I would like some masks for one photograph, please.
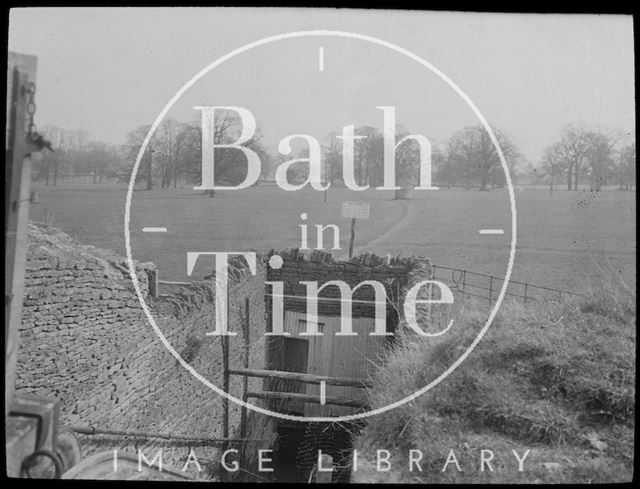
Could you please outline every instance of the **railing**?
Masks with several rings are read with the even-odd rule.
[[[498,299],[499,292],[503,285],[505,279],[496,276],[474,272],[468,270],[437,265],[432,265],[434,279],[445,282],[454,291],[469,296],[486,299],[491,303]],[[504,296],[513,297],[521,300],[525,304],[529,301],[538,301],[542,299],[561,299],[566,295],[579,297],[583,295],[571,291],[536,285],[530,283],[510,280]]]
[[[505,278],[492,275],[469,271],[469,270],[438,265],[432,265],[433,278],[445,282],[454,291],[464,295],[488,300],[490,304],[496,301]],[[566,296],[580,297],[584,295],[575,292],[513,280],[509,280],[508,288],[504,296],[516,298],[524,303],[531,301],[547,300],[555,298],[559,300]],[[154,297],[169,295],[159,293],[159,285],[176,286],[187,286],[197,284],[206,284],[211,283],[206,281],[196,281],[190,282],[158,280],[158,272],[154,270],[150,277],[150,291]],[[318,298],[322,300],[331,301],[337,299],[325,298]],[[353,302],[370,302],[353,300]]]
[[[366,403],[354,399],[326,396],[324,390],[324,385],[345,386],[360,388],[371,387],[371,383],[365,380],[349,378],[341,378],[294,372],[272,370],[241,368],[227,369],[226,374],[231,375],[289,380],[312,384],[316,384],[321,386],[321,394],[317,395],[275,391],[247,392],[242,393],[244,398],[252,398],[278,400],[291,400],[324,405],[324,404],[359,408],[367,407]]]
[[[342,386],[365,388],[372,386],[371,382],[363,379],[359,379],[332,377],[296,372],[257,369],[237,368],[228,370],[231,375],[243,375],[252,377],[269,378],[277,378],[287,380],[293,380],[305,383],[318,384],[326,383],[327,385]]]
[[[155,438],[181,442],[187,442],[191,444],[214,445],[236,443],[244,443],[248,441],[262,441],[259,439],[233,438],[218,438],[192,437],[167,433],[159,433],[130,430],[116,430],[103,428],[99,428],[92,426],[64,426],[63,428],[78,434],[93,436],[103,435],[144,440]]]

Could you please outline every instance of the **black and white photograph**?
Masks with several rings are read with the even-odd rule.
[[[413,484],[574,484],[631,482],[634,478],[636,327],[636,157],[634,16],[623,13],[549,13],[300,7],[19,7],[8,10],[5,189],[5,473],[7,478],[173,482]]]

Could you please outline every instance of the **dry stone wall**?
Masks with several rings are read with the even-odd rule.
[[[330,253],[315,251],[310,254],[304,254],[300,250],[294,249],[276,253],[284,259],[281,269],[268,269],[267,276],[269,281],[284,281],[284,295],[306,297],[307,289],[303,281],[316,281],[320,285],[332,280],[344,280],[352,289],[365,280],[375,280],[385,285],[386,295],[390,303],[388,308],[393,309],[392,303],[397,303],[404,293],[410,276],[421,276],[423,280],[431,277],[432,269],[429,261],[422,257],[382,257],[369,253],[355,257],[347,261],[336,261]],[[341,314],[341,302],[319,300],[318,311],[320,315],[337,316]],[[354,302],[352,306],[353,317],[372,317],[375,311],[372,305]],[[363,286],[354,291],[353,298],[360,301],[373,301],[375,297],[374,289],[369,286]],[[284,310],[306,313],[306,301],[284,298]],[[329,285],[318,294],[322,298],[341,298],[340,289],[334,285]],[[269,256],[277,252],[271,250]]]
[[[113,430],[164,433],[195,438],[191,441],[131,438],[120,435],[79,435],[84,455],[113,449],[136,455],[139,449],[151,460],[162,449],[164,463],[181,469],[192,447],[203,469],[199,475],[191,463],[188,474],[214,478],[220,474],[219,455],[220,446],[196,442],[200,438],[220,438],[223,432],[223,399],[191,375],[165,347],[152,329],[136,296],[124,258],[106,250],[80,244],[60,231],[30,224],[22,326],[20,330],[16,387],[17,393],[53,398],[60,402],[61,424]],[[257,260],[257,275],[250,274],[242,261],[233,261],[229,290],[229,329],[237,335],[229,338],[229,363],[231,368],[245,366],[245,347],[249,344],[249,367],[266,368],[265,333],[271,323],[270,300],[265,301],[265,281],[284,281],[285,294],[306,296],[306,288],[300,281],[344,280],[352,287],[365,280],[377,280],[384,283],[389,300],[397,303],[412,283],[432,276],[429,261],[421,258],[382,257],[366,254],[348,261],[335,261],[330,254],[319,252],[304,257],[297,249],[281,252],[283,267],[275,271],[265,265],[272,252]],[[157,300],[149,296],[149,272],[156,266],[151,263],[136,263],[136,273],[144,296],[159,329],[178,354],[203,377],[220,388],[223,384],[221,338],[205,336],[214,329],[214,297],[210,286],[201,284],[180,287],[162,285]],[[254,470],[257,450],[273,447],[275,439],[275,419],[248,411],[247,437],[259,440],[246,447],[245,470]],[[229,402],[230,437],[239,437],[241,410],[237,404]],[[242,398],[243,376],[230,376],[230,393],[237,398]],[[340,302],[320,302],[319,314],[340,315]],[[372,287],[362,287],[355,292],[354,299],[374,300]],[[284,309],[305,312],[305,302],[286,299]],[[370,316],[373,312],[370,306],[355,303],[353,315]],[[248,378],[248,390],[255,391],[263,388],[263,379]],[[249,337],[244,338],[245,299],[249,301]],[[338,287],[328,287],[320,296],[339,297]]]
[[[198,438],[222,437],[222,398],[196,379],[168,352],[150,326],[135,293],[124,259],[108,251],[81,245],[59,230],[30,225],[23,316],[20,334],[16,388],[18,393],[54,398],[61,403],[61,424],[88,426],[104,429],[166,433]],[[204,333],[213,329],[214,308],[210,291],[198,286],[171,290],[154,302],[148,295],[148,272],[155,265],[136,263],[136,272],[143,292],[161,331],[180,355],[204,377],[215,385],[222,386],[222,352],[219,338],[207,337]],[[243,367],[245,354],[242,321],[245,297],[250,299],[249,365],[255,368],[264,367],[264,267],[260,261],[257,276],[245,275],[230,285],[230,329],[238,333],[229,341],[231,366]],[[202,476],[207,476],[205,460],[215,460],[218,447],[154,439],[142,440],[111,436],[80,436],[85,456],[93,452],[115,449],[134,454],[140,448],[150,460],[162,447],[164,463],[181,468],[192,446],[203,466]],[[240,407],[230,402],[230,436],[236,436],[239,427]],[[231,394],[241,398],[242,379],[231,377]],[[260,379],[250,379],[250,388],[258,388]],[[218,469],[215,461],[209,468]],[[190,473],[196,473],[192,463]]]

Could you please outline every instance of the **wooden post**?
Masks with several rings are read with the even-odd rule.
[[[490,276],[489,287],[489,299],[490,305],[492,302],[492,296],[493,282],[493,278],[494,277]]]
[[[229,392],[229,340],[227,335],[221,336],[221,342],[223,357],[223,391],[227,393]],[[225,397],[222,398],[223,418],[223,434],[222,436],[225,440],[229,438],[229,400]],[[227,481],[229,478],[230,472],[222,470],[221,481]],[[224,442],[220,450],[224,453],[228,447],[228,443]],[[227,311],[229,315],[228,301],[227,303]]]
[[[352,218],[351,221],[350,239],[349,250],[349,258],[352,258],[353,254],[354,244],[355,238],[356,218]]]
[[[158,269],[150,269],[148,273],[149,287],[149,296],[156,300],[159,296],[159,286]]]
[[[227,335],[221,335],[220,341],[222,356],[223,384],[222,388],[225,393],[229,394],[229,341]],[[223,439],[228,439],[229,435],[229,399],[223,395],[221,400],[222,414],[222,423]],[[227,312],[227,327],[230,321],[231,312],[229,306],[229,297],[227,296],[226,306]],[[217,323],[221,317],[221,308],[216,307],[214,321]],[[228,480],[229,472],[223,469],[220,476],[222,481]],[[227,450],[227,443],[223,443],[220,451],[224,452]],[[215,288],[215,281],[212,281],[212,287],[217,291]]]
[[[29,192],[31,173],[31,160],[29,156],[25,137],[26,87],[29,80],[27,75],[15,66],[9,80],[11,85],[10,114],[8,124],[7,147],[5,165],[5,313],[5,418],[9,412],[14,391],[17,355],[22,308],[28,232]]]
[[[229,389],[229,348],[228,335],[221,336],[223,359],[223,391],[228,393]],[[229,403],[227,398],[223,397],[222,401],[223,407],[223,438],[228,438],[229,432]]]
[[[244,310],[245,310],[243,326],[244,354],[244,368],[248,369],[250,363],[249,359],[250,351],[250,322],[249,299],[248,296],[245,300]],[[240,438],[244,440],[246,438],[247,428],[247,408],[243,405],[241,409],[240,432],[241,434]],[[247,396],[248,388],[248,377],[243,375],[243,380],[242,401],[246,403],[248,398]],[[242,441],[240,449],[240,463],[243,464],[245,463],[247,445],[246,441]]]

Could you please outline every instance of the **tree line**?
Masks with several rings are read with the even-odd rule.
[[[40,157],[33,162],[32,169],[32,179],[43,181],[47,184],[57,185],[59,179],[78,176],[91,176],[94,183],[101,183],[114,178],[118,168],[122,165],[122,158],[118,147],[89,139],[88,131],[80,130],[67,130],[51,125],[43,126],[41,131],[50,142],[55,151],[45,151],[40,153]]]
[[[578,190],[579,181],[586,180],[593,191],[599,191],[604,186],[617,184],[619,189],[628,191],[632,189],[635,181],[636,173],[636,153],[635,142],[619,131],[601,131],[589,128],[580,124],[567,124],[562,130],[557,140],[544,149],[542,160],[542,177],[548,181],[551,193],[554,188],[554,184],[558,184],[564,180],[567,190]]]
[[[552,191],[564,182],[568,190],[577,190],[579,184],[588,183],[596,192],[604,186],[615,185],[624,190],[632,190],[635,180],[635,142],[620,131],[603,131],[576,124],[566,124],[557,139],[544,149],[542,158],[537,164],[527,163],[516,142],[503,130],[492,127],[507,162],[512,180],[523,178],[532,183],[547,184]],[[33,165],[33,178],[55,186],[60,178],[83,176],[97,184],[110,181],[128,182],[136,157],[151,126],[140,126],[128,133],[124,145],[117,146],[91,140],[86,130],[72,131],[46,125],[41,131],[51,142],[56,152],[45,152]],[[443,142],[432,144],[431,158],[435,185],[448,188],[455,187],[484,190],[503,187],[506,183],[499,156],[489,135],[481,124],[460,129]],[[166,118],[155,132],[140,162],[136,183],[146,189],[161,188],[175,188],[182,184],[199,185],[201,176],[202,133],[200,121],[182,122]],[[383,179],[383,135],[376,127],[362,126],[355,129],[354,154],[354,179],[359,186],[381,186]],[[235,185],[243,181],[247,168],[246,160],[241,152],[231,148],[215,148],[216,185]],[[410,139],[398,146],[396,153],[397,184],[406,187],[416,184],[419,171],[419,144]],[[323,149],[325,179],[338,186],[342,184],[343,168],[342,141],[332,132],[325,138]],[[260,129],[244,145],[257,153],[262,161],[261,179],[269,179],[278,165],[293,158],[305,158],[309,151],[301,148],[293,156],[271,155],[265,148]],[[229,113],[216,121],[213,141],[217,144],[231,144],[237,139],[241,128],[238,118]],[[305,181],[309,167],[302,162],[291,166],[287,175],[290,181]],[[404,127],[397,127],[397,141],[410,133]]]

